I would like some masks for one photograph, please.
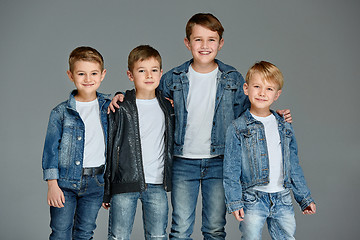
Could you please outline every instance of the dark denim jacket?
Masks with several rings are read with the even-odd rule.
[[[42,160],[43,176],[44,180],[58,179],[58,186],[71,189],[80,189],[80,182],[82,174],[84,149],[85,127],[83,122],[79,114],[76,110],[76,102],[74,97],[78,90],[74,90],[70,95],[69,99],[61,103],[52,110],[50,115],[44,147]],[[104,133],[106,144],[107,134],[107,108],[110,102],[108,95],[97,93],[100,111],[100,118]]]
[[[225,155],[224,156],[224,183],[226,202],[229,213],[238,210],[244,207],[242,199],[242,192],[251,187],[258,185],[266,185],[269,181],[269,162],[264,127],[262,123],[253,118],[249,110],[246,110],[243,114],[230,125],[227,131]],[[278,127],[281,143],[283,160],[284,188],[292,188],[295,199],[303,211],[313,200],[310,191],[306,184],[302,169],[299,163],[297,144],[292,126],[277,114],[272,111],[276,118],[278,123]]]
[[[211,135],[211,155],[223,155],[224,153],[226,129],[234,119],[238,117],[242,112],[250,106],[248,98],[243,92],[243,88],[244,80],[242,76],[236,69],[217,60],[215,60],[219,68],[219,72],[217,78],[217,86],[215,108],[213,120],[213,125]],[[189,67],[193,60],[190,60],[179,66],[174,68],[163,75],[158,88],[163,92],[164,96],[174,100],[175,123],[174,144],[174,155],[182,155],[184,140],[187,122],[187,114],[186,105],[189,88],[189,81],[186,74],[187,74]]]

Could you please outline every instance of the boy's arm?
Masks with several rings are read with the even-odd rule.
[[[110,111],[115,112],[115,110],[119,108],[119,105],[117,104],[118,100],[119,102],[123,102],[124,98],[124,94],[121,92],[116,92],[109,105],[107,111],[108,115],[110,112]]]
[[[244,207],[242,200],[242,188],[240,179],[242,167],[241,166],[241,150],[240,141],[236,135],[234,124],[230,124],[227,130],[226,139],[224,158],[223,167],[223,182],[225,193],[226,206],[229,213],[237,211]]]
[[[238,87],[235,92],[235,97],[234,101],[235,107],[234,111],[235,115],[235,119],[239,117],[243,111],[244,112],[246,109],[250,108],[250,102],[247,95],[246,96],[243,90],[243,86],[245,82],[244,78],[243,77],[240,73],[236,71],[235,74],[235,79],[236,77],[238,84],[239,82]]]
[[[114,167],[112,163],[113,156],[114,142],[114,137],[115,137],[118,126],[118,119],[116,118],[117,112],[113,113],[112,111],[108,116],[108,135],[107,144],[106,165],[106,169],[104,175],[104,181],[105,183],[104,188],[104,192],[103,203],[109,204],[111,197],[111,188],[110,188],[112,168]],[[105,206],[103,206],[106,210]]]
[[[62,126],[61,115],[58,111],[52,110],[49,119],[47,131],[44,146],[42,161],[43,175],[43,179],[46,180],[59,179],[59,172],[58,167],[59,161],[58,156],[59,158],[59,147],[61,140],[63,128]]]
[[[283,117],[286,122],[291,123],[292,123],[292,118],[291,114],[290,109],[286,109],[282,110],[277,110],[276,113]]]
[[[300,165],[298,155],[297,144],[293,129],[292,128],[290,124],[289,124],[292,132],[290,136],[285,136],[287,137],[291,137],[290,144],[290,165],[291,163],[290,170],[290,176],[289,176],[291,180],[292,188],[295,200],[298,202],[302,210],[303,211],[314,201],[311,196],[311,194],[310,190],[307,186],[303,171]]]

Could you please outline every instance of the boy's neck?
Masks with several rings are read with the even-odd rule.
[[[272,114],[270,110],[271,109],[259,109],[252,106],[251,105],[250,112],[250,113],[258,117],[266,117]]]
[[[79,92],[74,96],[76,101],[83,102],[89,102],[94,101],[97,97],[96,92],[88,94],[77,91]]]
[[[136,89],[135,93],[136,95],[136,99],[142,99],[147,100],[154,99],[156,97],[155,92],[156,91],[137,91]]]
[[[218,66],[216,62],[215,63],[215,59],[213,62],[206,64],[197,63],[194,61],[191,65],[194,71],[200,73],[207,73],[211,72],[217,68]]]

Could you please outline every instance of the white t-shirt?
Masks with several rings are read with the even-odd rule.
[[[218,67],[211,72],[205,74],[196,72],[190,65],[187,75],[189,82],[189,91],[186,106],[188,114],[187,117],[187,121],[182,157],[187,158],[207,158],[214,157],[210,155],[211,137],[213,119],[214,115],[217,84]]]
[[[283,165],[281,144],[277,121],[274,115],[272,114],[266,117],[259,117],[252,114],[255,119],[263,123],[265,130],[265,134],[268,152],[269,164],[269,184],[262,186],[255,186],[254,189],[260,191],[271,193],[278,192],[284,190],[283,183],[284,182],[283,175]]]
[[[103,129],[101,124],[99,108],[99,104],[97,98],[93,101],[89,102],[82,102],[76,101],[76,108],[85,126],[85,138],[84,149],[83,168],[88,167],[97,167],[105,164],[105,139]]]
[[[156,98],[148,100],[140,99],[136,99],[136,103],[138,111],[142,156],[145,178],[145,183],[156,184],[163,184],[164,155],[164,151],[165,117],[163,112]]]

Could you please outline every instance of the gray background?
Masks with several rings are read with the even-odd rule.
[[[192,57],[183,44],[186,22],[196,12],[210,12],[216,15],[225,27],[225,44],[217,58],[233,66],[245,75],[249,66],[259,59],[273,62],[282,70],[285,77],[285,88],[275,108],[291,108],[302,164],[309,185],[317,202],[318,212],[315,216],[303,216],[296,205],[297,239],[356,239],[359,225],[359,210],[358,206],[359,190],[359,116],[359,41],[360,5],[359,1],[309,0],[302,1],[288,0],[221,1],[203,0],[162,1],[158,0],[146,1],[43,0],[0,0],[0,73],[1,83],[0,106],[1,110],[0,141],[1,162],[0,173],[0,239],[47,239],[49,232],[49,211],[46,201],[47,185],[42,180],[41,160],[43,145],[49,113],[54,106],[67,98],[69,93],[74,87],[66,75],[68,55],[73,48],[82,45],[94,46],[103,54],[108,72],[99,91],[111,93],[133,87],[126,76],[127,56],[130,50],[140,44],[149,44],[158,49],[163,57],[164,72]],[[107,231],[107,211],[100,209],[95,239],[105,239]],[[239,239],[238,223],[228,214],[227,234],[229,239]],[[137,214],[133,232],[133,239],[143,239],[141,215]],[[193,239],[202,239],[199,227],[201,216],[198,211]],[[264,239],[269,239],[265,232]]]

